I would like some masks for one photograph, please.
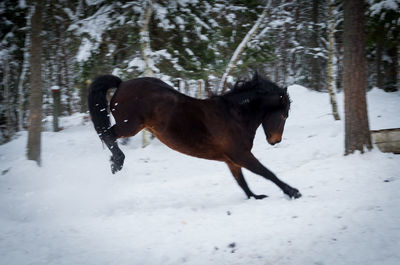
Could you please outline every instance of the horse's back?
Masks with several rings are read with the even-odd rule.
[[[179,96],[177,95],[181,94],[172,87],[163,81],[157,78],[147,77],[142,77],[140,78],[132,79],[121,83],[118,90],[120,93],[123,92],[125,96],[133,95],[137,96],[137,94],[148,97],[157,96],[153,94],[161,95],[170,94],[175,96]]]
[[[122,82],[112,98],[110,103],[110,107],[114,116],[116,119],[120,116],[125,116],[129,113],[142,114],[150,114],[151,110],[156,106],[165,105],[170,105],[177,101],[179,97],[181,97],[180,93],[178,92],[166,83],[159,79],[148,77],[143,77]]]

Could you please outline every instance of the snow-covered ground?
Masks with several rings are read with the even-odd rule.
[[[382,153],[376,148],[367,153],[344,156],[343,121],[335,122],[330,114],[329,95],[309,91],[299,86],[290,86],[289,91],[293,101],[292,108],[285,130],[283,142],[273,147],[267,144],[262,130],[258,131],[253,150],[256,156],[282,179],[300,190],[304,197],[291,201],[273,184],[247,171],[244,174],[254,192],[268,194],[269,198],[260,201],[247,200],[224,164],[190,157],[178,153],[155,141],[147,148],[141,149],[139,135],[122,148],[126,155],[125,166],[118,174],[112,176],[108,162],[110,153],[104,149],[91,124],[78,115],[62,120],[63,132],[45,132],[43,136],[42,168],[25,158],[26,133],[22,133],[19,138],[0,147],[0,265],[51,264],[64,265],[141,264],[271,264],[338,265],[359,264],[396,265],[400,263],[400,156]],[[400,127],[400,93],[385,93],[376,89],[367,94],[371,129]],[[343,94],[338,98],[343,118]]]

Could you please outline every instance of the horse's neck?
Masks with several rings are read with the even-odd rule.
[[[252,134],[254,136],[257,130],[261,124],[262,122],[263,115],[259,114],[258,113],[256,117],[250,117],[248,124],[248,128],[247,128],[250,134]]]
[[[233,107],[233,111],[230,112],[237,116],[235,118],[240,121],[243,125],[244,129],[248,132],[249,135],[255,135],[257,128],[261,125],[264,115],[262,111],[255,109],[248,105],[243,104],[241,105],[237,105]]]

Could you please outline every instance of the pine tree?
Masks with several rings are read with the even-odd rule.
[[[376,1],[371,1],[371,5],[368,10],[368,19],[366,25],[368,45],[370,49],[371,73],[369,82],[374,83],[374,85],[387,91],[393,91],[397,90],[399,76],[398,75],[400,68],[398,52],[400,40],[400,25],[398,22],[400,19],[400,13],[398,10],[398,0],[396,5],[392,1],[386,0],[380,1]]]

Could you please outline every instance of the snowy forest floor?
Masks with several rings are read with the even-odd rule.
[[[83,122],[83,115],[76,115],[62,119],[63,132],[44,132],[42,140],[42,168],[25,158],[26,132],[11,142],[0,147],[0,265],[51,264],[64,265],[141,264],[287,264],[322,265],[375,264],[379,265],[400,264],[400,155],[382,153],[375,147],[371,152],[344,156],[344,121],[333,121],[328,94],[312,92],[295,84],[288,89],[293,102],[282,143],[272,147],[266,141],[262,129],[257,132],[253,151],[256,157],[282,179],[300,190],[303,195],[300,199],[290,200],[272,183],[245,170],[244,174],[254,192],[270,196],[262,201],[247,200],[224,164],[185,156],[169,149],[155,139],[147,149],[140,148],[140,136],[133,137],[128,145],[121,147],[126,156],[124,169],[115,175],[111,174],[109,162],[110,151],[104,149],[90,122]],[[370,129],[400,127],[400,92],[388,93],[375,89],[368,93]],[[338,101],[343,119],[343,94],[338,94]]]

